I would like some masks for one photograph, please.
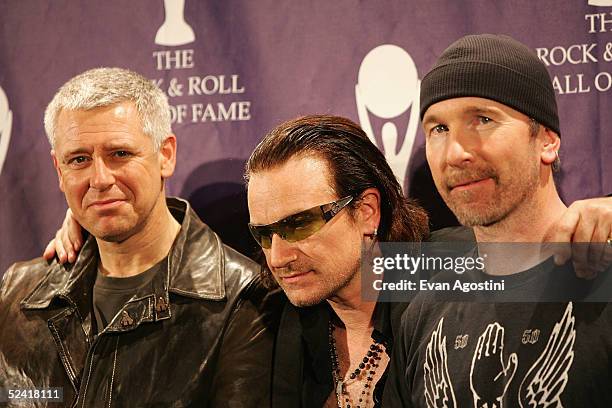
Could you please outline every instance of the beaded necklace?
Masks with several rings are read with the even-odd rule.
[[[333,334],[335,327],[331,321],[329,323],[329,334],[330,354],[332,366],[332,371],[338,408],[352,408],[350,407],[361,408],[366,406],[372,391],[372,382],[381,359],[379,355],[383,351],[378,341],[374,340],[373,341],[358,367],[349,376],[350,380],[359,379],[365,375],[366,379],[363,388],[356,404],[352,402],[345,383],[342,378],[340,372],[340,366],[336,346],[336,342]]]

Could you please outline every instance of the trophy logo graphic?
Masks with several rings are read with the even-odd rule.
[[[177,46],[187,44],[193,42],[195,39],[195,35],[193,30],[187,23],[184,18],[184,10],[185,0],[164,0],[165,20],[157,32],[155,39],[155,44],[167,46]]]
[[[11,132],[12,124],[12,112],[9,110],[8,99],[2,88],[0,86],[0,174],[5,160],[7,155]]]
[[[595,6],[612,6],[612,0],[588,0],[588,5]]]
[[[358,75],[358,82],[355,87],[357,110],[361,126],[371,141],[380,148],[370,120],[370,114],[387,121],[382,125],[379,138],[382,142],[382,150],[390,166],[398,180],[403,187],[419,122],[419,98],[420,82],[415,64],[411,56],[403,48],[389,44],[385,44],[372,49],[364,58],[361,64]],[[401,135],[394,120],[399,118],[411,108],[409,119],[405,132]]]

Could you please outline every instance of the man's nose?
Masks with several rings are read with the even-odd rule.
[[[472,148],[472,142],[470,139],[470,135],[463,131],[459,130],[449,131],[445,150],[446,156],[446,163],[451,166],[456,167],[461,167],[473,161]]]
[[[271,246],[268,252],[268,262],[270,267],[275,268],[283,268],[288,266],[289,264],[297,259],[297,255],[296,250],[294,245],[280,238],[279,234],[273,234],[272,239]]]
[[[107,189],[115,183],[115,178],[112,171],[106,164],[102,157],[97,157],[93,159],[93,173],[90,180],[90,187],[100,191],[103,191]]]

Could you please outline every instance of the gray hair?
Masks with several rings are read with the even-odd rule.
[[[172,132],[171,127],[170,109],[166,95],[150,80],[133,71],[119,68],[96,68],[84,72],[72,78],[59,89],[46,109],[44,117],[45,130],[51,146],[55,147],[55,135],[58,116],[62,110],[88,110],[128,101],[134,102],[143,125],[143,132],[151,137],[156,151],[158,151],[164,139]]]

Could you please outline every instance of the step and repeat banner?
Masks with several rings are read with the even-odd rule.
[[[423,135],[418,118],[420,80],[443,50],[456,39],[468,33],[505,33],[534,48],[550,70],[560,109],[562,140],[562,169],[557,182],[565,202],[612,193],[612,83],[612,0],[529,0],[495,1],[477,0],[317,1],[229,0],[111,0],[82,2],[70,0],[0,1],[0,275],[14,261],[37,257],[60,224],[67,207],[59,187],[43,128],[43,111],[61,84],[78,73],[94,67],[115,66],[136,70],[155,81],[167,94],[172,108],[173,129],[179,140],[177,172],[168,183],[168,193],[189,199],[199,213],[229,244],[248,254],[255,248],[245,227],[248,217],[242,174],[245,160],[263,135],[280,122],[303,114],[334,113],[357,121],[386,156],[408,195],[418,198],[431,214],[434,228],[457,223],[435,191],[425,160]]]

